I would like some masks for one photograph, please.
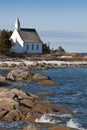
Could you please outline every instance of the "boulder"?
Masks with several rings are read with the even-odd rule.
[[[34,74],[26,71],[18,70],[13,70],[9,72],[6,78],[7,80],[18,81],[28,80],[32,78],[33,75]]]
[[[40,129],[36,127],[36,126],[32,124],[33,125],[29,125],[26,127],[22,129],[24,130],[40,130]]]
[[[1,119],[5,116],[4,115],[8,113],[8,111],[4,109],[0,109],[0,120],[3,120]]]
[[[16,76],[20,74],[20,71],[13,70],[9,72],[6,78],[8,80],[16,81],[15,80],[16,77],[18,77]]]
[[[4,97],[2,98],[0,98],[0,108],[2,109],[6,109],[4,110],[10,111],[14,109],[14,105],[17,109],[18,106],[18,103],[14,100],[10,98],[5,97],[7,98]]]
[[[20,70],[13,70],[9,72],[6,78],[7,80],[16,81],[24,81],[24,80],[37,82],[39,85],[56,85],[53,81],[52,82],[49,76],[41,75],[43,74],[33,73],[29,72]]]
[[[24,120],[25,121],[33,122],[34,123],[37,118],[38,120],[41,116],[41,115],[35,112],[30,113],[32,112],[28,112],[25,117]]]
[[[17,66],[16,65],[15,63],[9,63],[8,66],[9,68],[13,68]]]
[[[36,83],[39,85],[44,85],[42,86],[46,85],[51,86],[55,86],[56,84],[56,83],[48,79],[44,79],[46,80],[41,80]]]
[[[20,101],[20,105],[23,104],[21,105],[25,104],[27,106],[32,107],[34,103],[34,101],[28,98],[26,99],[21,99]]]
[[[9,89],[2,87],[4,88],[0,88],[0,119],[4,121],[26,121],[35,122],[35,120],[40,118],[42,115],[47,113],[48,114],[54,114],[56,112],[63,112],[61,113],[67,112],[59,106],[52,103],[48,101],[44,101],[46,100],[40,98],[36,95],[32,94],[28,94],[19,89],[15,88]]]
[[[5,77],[1,75],[0,76],[0,87],[4,86],[8,86],[10,84],[6,81],[6,77]]]
[[[13,110],[11,111],[3,117],[3,120],[6,121],[20,121],[22,119],[22,115],[21,111],[16,109],[17,110]]]
[[[1,75],[0,76],[0,82],[5,82],[6,80],[6,78]]]
[[[34,81],[38,81],[42,80],[51,79],[47,76],[43,75],[37,73],[33,75],[32,80]]]
[[[50,130],[70,130],[72,129],[61,127],[63,126],[54,126],[47,129]]]
[[[0,67],[8,67],[8,64],[6,63],[2,63],[1,62]]]
[[[52,109],[47,105],[43,103],[39,102],[41,103],[37,103],[37,101],[33,106],[33,108],[35,111],[41,113],[42,114],[46,113],[45,114],[49,113],[50,115],[52,113]]]
[[[17,67],[17,68],[22,69],[26,69],[27,66],[26,65],[24,62],[22,62],[18,64]]]

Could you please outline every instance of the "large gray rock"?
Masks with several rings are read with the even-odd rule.
[[[34,125],[30,125],[32,124],[29,125],[22,130],[41,130],[38,128]]]
[[[26,71],[18,70],[13,70],[9,72],[6,78],[7,80],[18,81],[27,80],[31,79],[34,74]]]
[[[45,80],[50,79],[49,77],[41,74],[36,73],[36,74],[26,71],[18,70],[13,70],[9,72],[6,78],[7,80],[16,81],[30,80],[35,81]]]
[[[43,114],[51,114],[57,112],[66,112],[66,110],[61,108],[60,106],[56,105],[53,104],[40,98],[36,95],[32,94],[28,94],[19,89],[15,88],[9,89],[11,90],[4,88],[0,88],[0,120],[7,121],[28,121],[35,122],[35,119],[39,119],[42,115]]]
[[[37,73],[33,75],[32,80],[37,81],[41,80],[45,80],[50,79],[48,76],[42,75]]]
[[[6,81],[6,78],[1,75],[0,76],[0,82],[2,82]]]

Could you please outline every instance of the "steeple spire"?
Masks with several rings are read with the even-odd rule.
[[[16,20],[14,28],[15,29],[18,31],[20,30],[20,23],[18,18],[16,18]]]

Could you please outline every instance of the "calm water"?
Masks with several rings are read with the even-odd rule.
[[[48,115],[48,119],[50,117],[55,119],[55,123],[61,124],[69,126],[71,125],[72,128],[77,128],[81,130],[83,129],[87,129],[87,68],[63,68],[61,69],[53,69],[41,71],[33,71],[39,73],[44,74],[51,77],[52,80],[57,83],[57,86],[37,86],[37,85],[33,83],[34,84],[30,84],[23,82],[25,83],[12,83],[16,86],[17,84],[18,88],[20,88],[27,92],[32,93],[38,94],[42,92],[48,92],[49,94],[48,96],[42,97],[44,98],[55,103],[57,103],[64,107],[69,108],[71,110],[70,115],[60,115],[59,112],[57,116],[56,116]],[[4,71],[0,71],[1,74],[5,75],[9,72]],[[43,117],[42,120],[45,120],[45,117]],[[57,122],[57,120],[60,120],[60,122]]]

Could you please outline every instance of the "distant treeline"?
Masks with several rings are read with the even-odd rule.
[[[11,45],[11,41],[9,40],[12,33],[12,31],[2,30],[0,32],[0,52],[3,53],[9,53],[10,51]]]

